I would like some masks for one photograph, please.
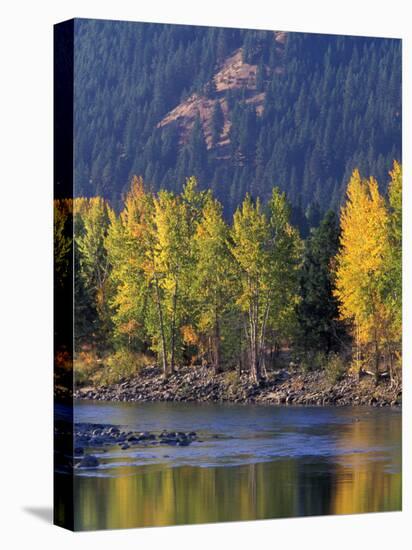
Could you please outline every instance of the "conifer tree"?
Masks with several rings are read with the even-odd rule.
[[[311,234],[306,240],[299,282],[301,300],[297,307],[297,345],[307,351],[319,351],[327,353],[340,350],[345,333],[343,324],[339,319],[338,299],[333,294],[335,287],[333,267],[334,258],[338,252],[340,231],[338,218],[333,211],[328,211],[318,227]]]
[[[212,145],[215,146],[218,144],[223,128],[224,122],[224,117],[221,105],[219,99],[215,103],[213,110],[211,122],[211,129]]]

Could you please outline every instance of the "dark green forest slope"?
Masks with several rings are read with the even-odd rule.
[[[393,159],[401,159],[401,44],[400,40],[186,26],[81,20],[75,23],[75,179],[77,196],[102,195],[117,207],[134,174],[141,175],[153,191],[163,187],[179,192],[188,176],[195,175],[202,187],[211,187],[230,216],[248,191],[266,200],[275,184],[286,191],[290,201],[316,218],[318,209],[336,208],[342,200],[347,181],[354,167],[386,183]]]

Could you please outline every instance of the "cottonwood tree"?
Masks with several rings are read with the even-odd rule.
[[[270,329],[273,337],[277,338],[278,344],[282,337],[290,337],[296,322],[296,306],[299,301],[299,276],[303,246],[298,231],[290,224],[291,207],[286,198],[286,194],[281,192],[278,188],[274,188],[269,203],[269,230],[270,234],[269,249],[269,260],[267,276],[267,298],[261,335],[261,361],[264,361],[264,352],[268,330]]]
[[[79,255],[79,272],[84,288],[88,294],[97,313],[97,323],[95,328],[100,337],[105,338],[110,329],[110,317],[108,309],[109,283],[110,268],[104,243],[108,231],[111,209],[106,201],[100,197],[95,197],[79,203],[76,198],[75,209],[79,210],[75,213],[74,224],[76,251]]]
[[[289,223],[290,209],[285,194],[274,188],[269,205],[269,217],[263,212],[259,198],[255,203],[248,194],[242,205],[234,214],[232,233],[233,244],[231,250],[236,261],[241,288],[237,301],[239,308],[245,315],[244,328],[249,350],[250,373],[253,380],[259,381],[262,375],[262,369],[264,362],[267,333],[269,328],[280,336],[290,331],[293,320],[295,305],[298,298],[298,272],[300,260],[301,242],[298,233]]]
[[[114,212],[110,212],[110,224],[105,244],[111,268],[111,279],[115,290],[111,303],[116,335],[121,339],[126,337],[128,346],[139,347],[144,346],[147,336],[146,323],[150,290],[150,286],[145,269],[145,264],[148,251],[148,241],[150,224],[153,217],[153,197],[145,192],[142,178],[134,177],[129,191],[125,198],[124,208],[118,217]]]
[[[191,264],[191,246],[187,207],[181,197],[162,190],[154,200],[154,221],[156,236],[154,251],[154,268],[156,275],[157,283],[163,292],[163,314],[165,326],[165,331],[169,337],[168,347],[168,357],[170,359],[169,372],[175,371],[176,357],[181,338],[180,330],[185,313],[185,300],[189,286],[189,276]]]
[[[229,230],[223,218],[221,204],[215,199],[210,196],[202,210],[202,216],[197,227],[194,237],[195,267],[193,286],[197,312],[196,327],[201,334],[206,336],[209,354],[216,373],[221,370],[222,327],[228,314],[233,308],[234,301],[235,277],[234,261],[229,249]]]
[[[390,311],[382,296],[382,286],[387,268],[385,260],[389,246],[388,237],[389,217],[385,202],[379,191],[377,182],[374,178],[362,179],[358,170],[354,170],[348,185],[346,202],[341,211],[341,235],[340,240],[341,248],[336,257],[337,263],[335,295],[340,302],[340,313],[342,318],[353,322],[358,351],[357,358],[358,368],[360,364],[359,345],[372,344],[374,348],[375,377],[378,381],[380,355],[385,341],[388,337],[388,329],[390,322]]]

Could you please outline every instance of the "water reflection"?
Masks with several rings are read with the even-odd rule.
[[[394,414],[390,411],[365,412],[360,420],[354,412],[341,412],[330,413],[354,417],[350,421],[337,423],[335,417],[330,418],[334,433],[333,453],[308,454],[291,457],[280,456],[274,460],[228,466],[197,467],[193,465],[155,464],[137,467],[126,463],[117,469],[114,477],[90,476],[75,476],[75,528],[80,530],[185,524],[222,521],[247,520],[328,514],[341,514],[401,510],[401,427],[400,414]],[[285,410],[285,416],[294,412]]]
[[[242,466],[210,468],[185,467],[171,468],[145,467],[137,474],[130,471],[131,475],[114,478],[81,477],[75,479],[75,525],[77,529],[123,528],[240,520],[248,520],[312,515],[388,511],[401,509],[401,475],[388,473],[382,461],[365,465],[354,471],[346,467],[338,468],[326,463],[303,463],[288,461],[276,461]]]

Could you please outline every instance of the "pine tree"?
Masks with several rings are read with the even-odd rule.
[[[217,100],[214,105],[211,121],[211,130],[212,144],[214,147],[218,145],[223,128],[224,124],[224,116],[221,105],[219,100]]]
[[[334,274],[332,270],[334,258],[338,252],[340,231],[338,218],[333,211],[328,211],[322,221],[319,227],[315,229],[307,239],[305,245],[299,283],[301,300],[297,307],[297,346],[302,348],[306,351],[319,351],[323,352],[338,351],[341,347],[345,334],[344,325],[339,319],[338,299],[333,294],[335,289]]]

